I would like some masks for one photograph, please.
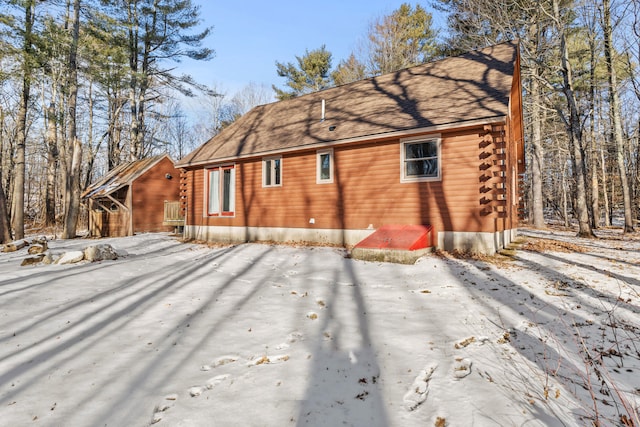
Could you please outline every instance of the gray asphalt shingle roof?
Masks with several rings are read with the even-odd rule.
[[[123,163],[110,171],[106,175],[89,186],[82,195],[82,199],[90,198],[103,197],[114,192],[123,187],[130,184],[141,175],[156,164],[165,157],[169,156],[166,154],[162,154],[136,161]]]
[[[334,142],[356,138],[381,136],[388,133],[508,115],[509,99],[517,56],[517,44],[503,43],[498,45],[341,86],[287,100],[256,107],[227,128],[179,161],[177,166],[182,167],[213,162],[217,160],[250,156],[277,150],[295,149],[314,144]],[[325,100],[325,120],[321,122],[322,100]],[[328,129],[335,125],[334,131]]]

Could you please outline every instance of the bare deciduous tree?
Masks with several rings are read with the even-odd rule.
[[[627,170],[624,157],[625,149],[624,147],[622,122],[620,112],[620,102],[618,92],[618,82],[616,68],[614,65],[614,51],[612,37],[611,8],[609,0],[602,0],[602,6],[603,16],[602,21],[604,44],[604,51],[609,87],[609,105],[610,117],[612,125],[612,132],[615,148],[615,154],[620,178],[624,212],[624,232],[634,232],[631,202],[630,189],[627,177]]]
[[[74,0],[73,7],[73,16],[71,22],[71,43],[69,51],[68,72],[68,86],[69,90],[68,105],[68,122],[67,135],[69,148],[66,152],[67,156],[64,160],[67,165],[67,170],[65,190],[65,218],[62,236],[67,239],[76,237],[77,228],[80,206],[80,194],[82,155],[83,148],[77,132],[77,108],[78,86],[78,68],[77,57],[80,29],[80,16],[81,0]]]
[[[9,213],[7,207],[7,202],[4,190],[2,172],[4,168],[0,166],[0,243],[5,243],[12,240],[11,227],[9,219]],[[4,113],[4,109],[0,106],[0,165],[3,165],[4,139],[4,124],[5,120]]]
[[[580,112],[574,89],[573,71],[569,56],[567,44],[566,26],[560,13],[558,0],[552,0],[553,11],[559,38],[559,48],[561,63],[560,72],[562,79],[562,88],[568,108],[568,118],[560,110],[559,112],[565,123],[569,142],[570,156],[572,168],[572,174],[575,180],[576,189],[575,200],[575,209],[579,227],[578,235],[584,237],[593,237],[593,233],[589,216],[586,193],[587,187],[583,134]]]
[[[17,133],[14,176],[14,185],[12,199],[12,224],[14,231],[14,237],[21,240],[24,236],[25,188],[25,154],[27,138],[27,117],[31,95],[31,87],[33,63],[33,28],[35,17],[35,0],[27,0],[22,6],[24,14],[23,28],[22,33],[21,69],[22,87],[17,119]]]

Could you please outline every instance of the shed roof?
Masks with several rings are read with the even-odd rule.
[[[163,154],[136,161],[123,163],[116,167],[99,180],[91,184],[82,195],[83,199],[99,197],[105,196],[114,192],[127,185],[129,185],[139,177],[166,157],[173,163],[173,161],[168,154]]]
[[[449,125],[469,121],[507,116],[510,94],[517,56],[517,44],[509,42],[471,52],[298,97],[256,107],[218,134],[179,161],[177,167],[183,167],[267,153],[272,151],[294,149],[317,144],[338,142],[357,138],[383,136],[395,132]],[[322,121],[322,100],[325,104],[325,117]]]

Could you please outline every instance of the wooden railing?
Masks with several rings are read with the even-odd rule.
[[[164,212],[163,225],[172,226],[179,226],[184,225],[184,217],[182,214],[179,201],[164,201]]]

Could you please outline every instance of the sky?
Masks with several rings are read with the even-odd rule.
[[[321,2],[295,1],[290,0],[273,2],[266,2],[262,0],[241,0],[222,2],[215,2],[207,0],[193,0],[201,9],[202,25],[214,27],[212,33],[204,45],[217,51],[215,57],[209,62],[183,61],[179,70],[190,74],[200,83],[215,87],[218,91],[231,96],[250,83],[263,84],[270,88],[272,84],[283,88],[286,79],[277,76],[275,62],[295,62],[295,56],[303,56],[305,51],[319,48],[324,44],[332,54],[334,67],[356,49],[359,40],[365,37],[369,24],[375,19],[389,14],[404,2],[397,0],[325,0]],[[426,2],[421,2],[422,6],[433,14],[435,27],[442,26],[443,22]],[[414,7],[417,2],[410,2]]]

